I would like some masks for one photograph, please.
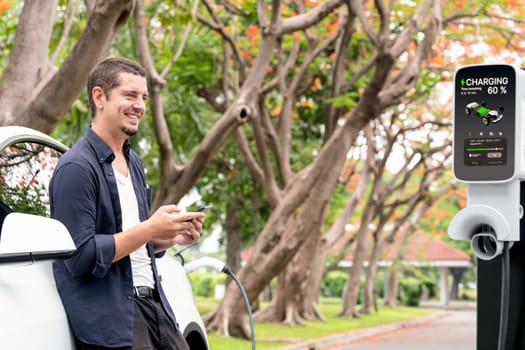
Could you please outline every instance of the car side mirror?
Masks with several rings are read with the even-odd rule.
[[[0,235],[0,263],[42,260],[53,259],[72,255],[76,249],[75,245],[66,227],[58,220],[40,216],[15,212],[7,215],[3,223]]]

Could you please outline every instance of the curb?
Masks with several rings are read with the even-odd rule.
[[[278,350],[320,350],[328,346],[332,346],[337,344],[346,343],[360,339],[400,329],[405,327],[412,326],[440,318],[445,316],[448,313],[445,311],[438,311],[438,312],[422,317],[410,320],[393,323],[374,327],[357,330],[345,333],[342,333],[321,338],[313,339],[283,347],[278,348]]]

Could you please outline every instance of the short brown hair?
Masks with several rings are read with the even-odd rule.
[[[95,115],[96,107],[93,100],[92,93],[92,89],[97,86],[101,87],[107,97],[112,90],[120,85],[120,78],[119,80],[120,73],[129,73],[146,78],[146,70],[134,61],[124,58],[107,58],[96,65],[89,74],[87,84],[87,93],[91,111],[93,118]]]

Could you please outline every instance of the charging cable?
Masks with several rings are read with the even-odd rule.
[[[244,300],[248,315],[250,324],[251,336],[251,349],[255,350],[255,346],[256,344],[255,339],[254,324],[253,317],[249,300],[244,289],[242,285],[236,276],[227,265],[223,262],[217,259],[209,257],[203,257],[183,265],[186,273],[190,273],[195,270],[202,267],[211,267],[217,270],[230,276],[235,283],[238,287],[241,293]]]
[[[498,350],[504,350],[505,348],[507,332],[508,320],[509,301],[510,287],[510,269],[509,242],[505,241],[503,246],[502,265],[501,295],[500,306],[500,325],[499,329]]]
[[[504,350],[506,344],[509,313],[510,291],[510,255],[509,251],[512,243],[508,241],[498,241],[494,230],[488,225],[481,225],[481,232],[476,234],[472,237],[471,244],[473,251],[478,258],[486,261],[491,260],[500,255],[501,255],[501,274],[500,307],[500,317],[498,337],[498,350]]]

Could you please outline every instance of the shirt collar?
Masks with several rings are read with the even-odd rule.
[[[100,163],[107,162],[112,162],[115,157],[113,152],[107,143],[89,127],[86,132],[85,137],[89,144],[90,143],[96,153],[97,159]],[[123,149],[124,153],[129,159],[130,145],[129,139],[124,142]]]

